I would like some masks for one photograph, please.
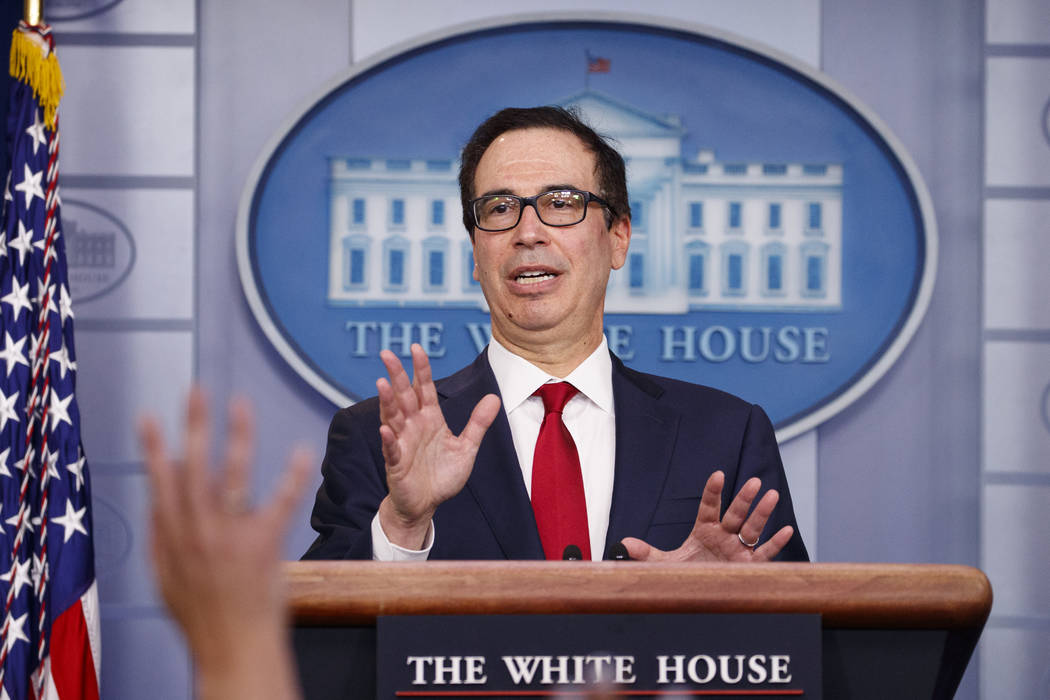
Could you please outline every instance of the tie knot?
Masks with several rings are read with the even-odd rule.
[[[572,397],[578,393],[578,389],[567,382],[559,382],[555,383],[547,383],[541,386],[534,394],[542,399],[546,413],[548,414],[552,412],[561,413],[565,405]]]

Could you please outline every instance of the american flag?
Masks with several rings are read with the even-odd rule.
[[[20,24],[12,39],[10,108],[7,126],[7,143],[11,164],[4,193],[0,239],[0,538],[0,597],[4,605],[0,645],[0,700],[45,699],[97,699],[100,655],[88,469],[80,443],[79,412],[74,392],[77,369],[73,341],[73,317],[59,211],[57,106],[62,84],[50,27]]]
[[[587,73],[609,73],[611,68],[611,60],[606,57],[592,55],[589,51],[586,54],[588,68]]]

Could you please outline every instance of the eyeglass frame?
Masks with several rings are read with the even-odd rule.
[[[531,206],[537,214],[537,218],[545,225],[553,227],[565,227],[577,225],[585,220],[590,202],[595,202],[606,209],[615,216],[615,210],[607,201],[590,191],[571,188],[556,188],[539,193],[531,197],[523,197],[507,193],[495,193],[475,198],[469,202],[474,220],[475,227],[481,231],[492,233],[508,231],[516,227],[520,222],[526,207]],[[539,198],[555,192],[567,192],[578,193],[584,196],[585,201],[581,218],[573,223],[561,224],[548,223],[544,220],[536,203]],[[505,197],[519,201],[518,216],[513,225],[504,228],[494,229],[486,229],[481,226],[476,208],[478,203],[494,197]]]

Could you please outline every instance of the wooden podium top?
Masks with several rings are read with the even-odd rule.
[[[952,565],[795,563],[743,564],[661,564],[634,562],[496,562],[440,561],[416,563],[327,561],[284,564],[293,621],[306,625],[374,625],[376,616],[438,614],[706,613],[820,613],[827,628],[981,629],[990,611],[993,593],[986,575],[972,567]]]

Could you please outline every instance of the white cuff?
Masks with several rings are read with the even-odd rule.
[[[410,561],[423,561],[427,560],[434,541],[435,533],[435,526],[431,520],[422,549],[414,550],[404,548],[390,542],[381,526],[378,511],[372,521],[371,527],[373,560],[385,562]]]

